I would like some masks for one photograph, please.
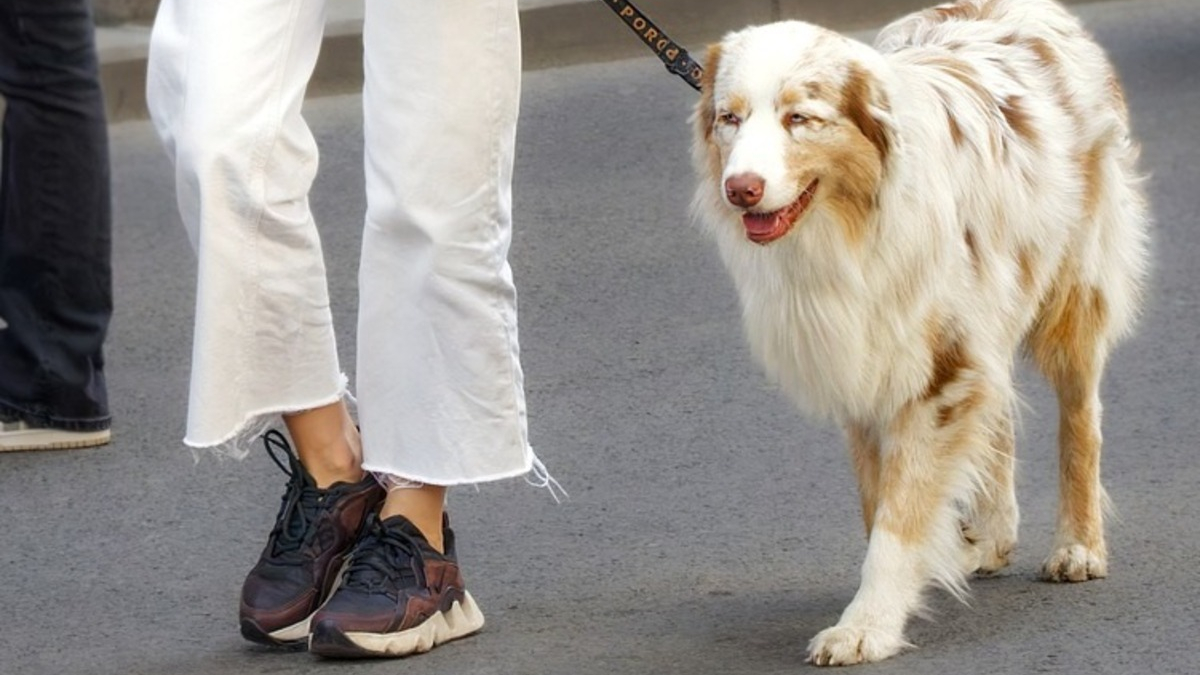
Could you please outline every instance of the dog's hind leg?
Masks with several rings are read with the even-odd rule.
[[[1136,148],[1128,140],[1123,108],[1118,110],[1121,126],[1100,137],[1078,158],[1082,182],[1083,219],[1074,233],[1067,254],[1041,302],[1039,313],[1025,340],[1029,351],[1056,391],[1060,408],[1059,439],[1059,475],[1060,497],[1054,548],[1042,567],[1042,577],[1052,581],[1083,581],[1107,575],[1107,556],[1102,523],[1107,500],[1100,481],[1101,428],[1100,381],[1111,347],[1131,328],[1139,308],[1147,267],[1148,209],[1135,174]],[[1123,104],[1114,76],[1110,82],[1117,108]]]
[[[1103,529],[1103,514],[1107,499],[1100,480],[1101,424],[1100,380],[1107,354],[1107,304],[1101,289],[1079,283],[1073,276],[1062,275],[1051,291],[1027,340],[1031,352],[1039,367],[1055,388],[1059,404],[1059,503],[1056,534],[1052,552],[1042,566],[1042,578],[1052,581],[1084,581],[1107,576],[1107,553]]]
[[[1015,490],[1015,444],[1012,415],[1008,409],[997,415],[997,421],[992,425],[991,452],[983,458],[984,466],[981,477],[981,484],[970,505],[962,528],[963,536],[969,548],[966,571],[987,574],[995,573],[1010,564],[1009,556],[1017,544],[1019,516]]]

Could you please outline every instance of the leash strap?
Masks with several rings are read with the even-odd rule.
[[[680,77],[697,91],[701,90],[702,67],[690,57],[687,51],[673,41],[642,13],[627,0],[604,0],[605,4],[611,8],[641,39],[663,62],[669,72]]]

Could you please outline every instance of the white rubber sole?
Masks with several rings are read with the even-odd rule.
[[[315,615],[315,612],[302,621],[291,626],[277,630],[268,634],[271,639],[281,643],[296,643],[305,641],[309,635],[312,616]]]
[[[42,428],[31,428],[22,423],[8,423],[0,434],[0,452],[7,451],[53,450],[86,448],[104,445],[111,442],[111,431],[107,429],[94,431],[71,431]]]
[[[342,633],[342,637],[365,655],[397,657],[426,652],[439,645],[474,633],[480,630],[484,624],[484,617],[469,592],[465,592],[462,603],[456,602],[447,610],[437,613],[419,625],[403,631],[384,634],[353,632]],[[346,645],[329,655],[349,656],[343,650]],[[320,654],[324,651],[319,646],[315,651],[310,639],[310,651]]]

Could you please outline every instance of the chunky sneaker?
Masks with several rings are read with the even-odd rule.
[[[40,426],[14,418],[0,416],[0,451],[19,451],[86,448],[105,445],[111,442],[111,431],[107,429],[84,431],[73,431]]]
[[[322,656],[338,658],[393,657],[425,652],[442,643],[472,634],[483,626],[484,618],[466,588],[456,559],[454,537],[446,519],[442,520],[445,554],[436,552],[414,525],[402,516],[394,516],[382,521],[373,515],[368,528],[353,551],[341,585],[321,610],[313,617],[309,651]]]
[[[244,581],[240,610],[240,630],[246,639],[265,644],[302,648],[307,641],[311,617],[331,593],[347,555],[357,539],[368,515],[375,512],[386,493],[370,474],[354,484],[340,482],[321,490],[299,462],[283,434],[274,429],[263,436],[264,444],[272,459],[290,477],[276,521],[260,559]]]

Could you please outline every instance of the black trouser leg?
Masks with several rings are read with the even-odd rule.
[[[0,92],[6,100],[0,168],[0,414],[62,429],[89,430],[108,428],[109,415],[102,349],[112,311],[111,268],[111,199],[107,132],[90,9],[87,0],[0,0]]]

